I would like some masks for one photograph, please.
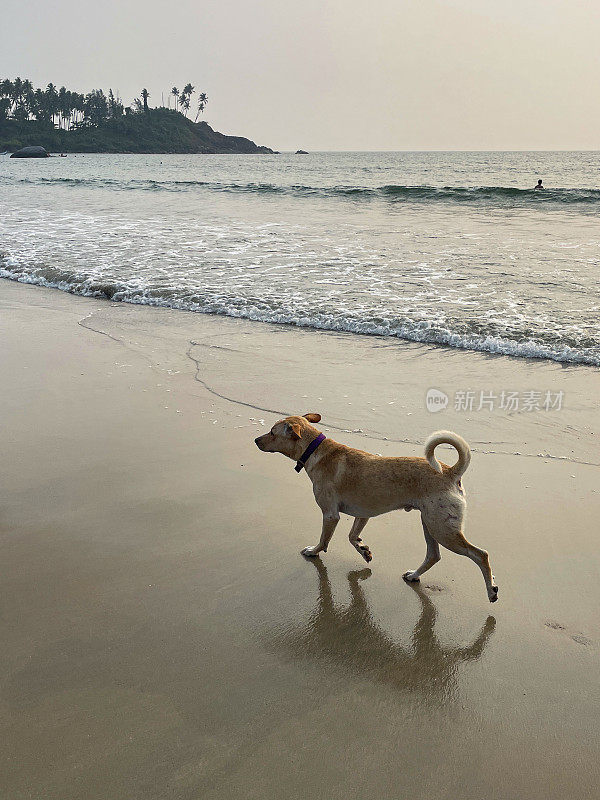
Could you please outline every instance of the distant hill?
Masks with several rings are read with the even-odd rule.
[[[57,129],[50,121],[0,119],[0,151],[15,151],[25,146],[40,145],[50,152],[89,153],[181,153],[232,154],[274,153],[270,148],[257,145],[247,138],[225,135],[214,130],[205,122],[194,123],[179,112],[164,108],[156,108],[140,113],[129,113],[114,119],[109,119],[97,126],[68,130]]]

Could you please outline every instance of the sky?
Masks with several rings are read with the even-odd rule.
[[[150,105],[158,105],[174,85],[180,88],[188,82],[210,96],[204,119],[218,131],[247,137],[278,150],[507,150],[600,149],[600,2],[583,0],[266,0],[119,0],[27,0],[2,0],[0,40],[0,77],[28,77],[36,87],[52,83],[79,91],[114,88],[128,105],[144,86],[150,91]]]

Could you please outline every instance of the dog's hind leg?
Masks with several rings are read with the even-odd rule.
[[[363,518],[355,517],[349,536],[349,541],[364,559],[368,564],[372,559],[372,554],[369,547],[365,544],[363,544],[361,539],[360,534],[368,522],[368,518]]]
[[[466,539],[461,531],[445,530],[438,528],[435,532],[435,537],[438,542],[447,549],[458,554],[466,556],[475,562],[482,572],[490,602],[495,602],[498,598],[498,586],[495,585],[495,579],[491,570],[488,553],[472,544]]]
[[[331,514],[327,515],[324,512],[321,539],[317,545],[304,548],[301,552],[302,555],[313,557],[317,555],[321,552],[326,552],[329,543],[332,537],[339,520],[339,514],[335,515]]]
[[[441,558],[438,544],[430,534],[425,523],[422,518],[423,529],[427,548],[425,558],[423,562],[418,569],[404,573],[403,577],[406,581],[415,582],[419,581],[421,575],[437,563]]]

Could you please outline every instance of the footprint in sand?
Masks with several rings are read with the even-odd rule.
[[[588,638],[582,634],[575,634],[571,636],[572,640],[578,643],[583,645],[588,646],[592,644],[592,641]]]
[[[585,646],[589,646],[593,644],[592,640],[580,633],[571,633],[566,626],[554,621],[545,621],[545,626],[553,630],[561,631],[568,635],[570,639],[577,643]]]

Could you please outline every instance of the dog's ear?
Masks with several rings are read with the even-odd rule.
[[[308,413],[304,415],[305,420],[306,419],[311,423],[315,424],[320,422],[322,418],[320,414],[316,413]]]
[[[297,439],[301,439],[301,429],[299,423],[287,423],[287,432],[292,438]]]

